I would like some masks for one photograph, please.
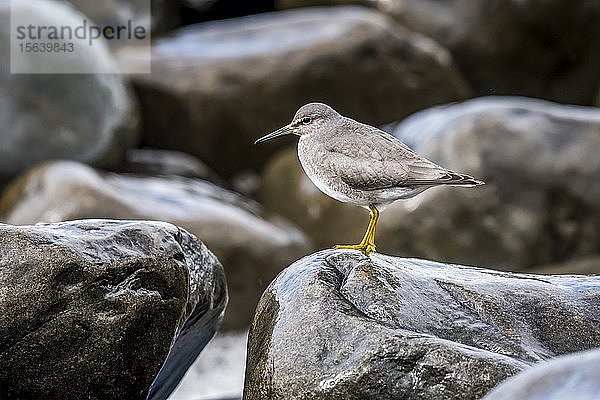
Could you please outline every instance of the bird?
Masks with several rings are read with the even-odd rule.
[[[375,251],[375,229],[380,214],[390,204],[397,200],[410,198],[432,187],[444,185],[471,187],[485,184],[471,176],[446,169],[419,155],[394,136],[377,128],[341,115],[331,107],[323,103],[313,102],[299,108],[290,123],[256,140],[255,145],[285,135],[299,135],[297,150],[299,160],[307,176],[323,193],[341,202],[348,203],[367,208],[370,212],[370,218],[367,230],[361,242],[355,245],[335,245],[334,249],[349,249],[358,250],[367,256]]]

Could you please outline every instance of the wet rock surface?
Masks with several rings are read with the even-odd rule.
[[[122,75],[110,73],[86,74],[10,74],[10,9],[8,1],[0,1],[0,52],[2,56],[0,63],[0,139],[0,183],[9,180],[24,170],[42,161],[53,159],[72,159],[103,167],[117,167],[121,162],[127,149],[137,143],[139,115],[129,87]],[[58,26],[74,19],[83,18],[71,7],[59,2],[44,2],[41,9],[38,3],[20,2],[14,6],[23,9],[44,24]],[[65,60],[69,67],[92,64],[101,72],[112,72],[117,66],[107,49],[101,46],[81,49],[81,58]]]
[[[227,291],[222,266],[203,244],[187,232],[167,223],[130,221],[88,220],[45,225],[27,226],[0,225],[0,379],[0,398],[7,399],[42,398],[77,399],[145,399],[151,384],[165,361],[161,373],[154,384],[156,390],[167,390],[177,383],[187,368],[218,328],[227,300]]]
[[[293,10],[194,25],[176,31],[173,36],[156,41],[153,47],[152,74],[131,76],[141,102],[145,144],[152,147],[182,150],[197,156],[223,176],[228,177],[242,169],[259,167],[273,147],[255,148],[252,144],[255,139],[288,122],[299,105],[315,100],[324,101],[343,112],[366,122],[377,123],[389,122],[425,107],[462,98],[468,95],[469,89],[455,67],[449,54],[430,39],[403,28],[381,13],[361,7],[343,7]],[[121,63],[129,64],[136,57],[134,49],[119,54]]]
[[[592,400],[597,398],[600,391],[600,350],[595,349],[585,352],[580,352],[565,356],[541,363],[507,380],[485,396],[482,400],[534,400],[538,399],[551,400],[573,399],[586,400]]]
[[[28,224],[86,218],[149,219],[166,221],[182,227],[194,234],[208,246],[225,266],[230,290],[237,295],[231,298],[223,328],[243,328],[249,324],[259,297],[272,278],[286,265],[306,253],[310,247],[305,235],[292,225],[279,218],[268,218],[262,214],[259,206],[237,194],[200,180],[172,177],[138,176],[101,172],[84,165],[72,162],[54,162],[37,167],[11,184],[0,199],[0,221],[16,224]]]
[[[265,292],[259,304],[249,337],[244,396],[245,400],[294,398],[315,399],[477,399],[503,380],[539,361],[561,354],[598,347],[600,341],[600,278],[584,276],[546,276],[506,273],[471,267],[442,264],[424,260],[396,258],[375,253],[368,258],[355,251],[327,250],[305,257],[284,270]]]

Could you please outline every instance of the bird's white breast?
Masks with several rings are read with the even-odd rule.
[[[300,137],[298,144],[298,158],[306,174],[319,190],[331,197],[342,202],[355,202],[344,193],[342,186],[345,185],[335,174],[330,168],[326,150],[322,147],[315,143],[311,143],[309,139],[305,137]]]

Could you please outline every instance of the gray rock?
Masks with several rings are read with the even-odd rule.
[[[478,399],[502,380],[537,362],[561,354],[600,346],[600,277],[574,276],[544,276],[506,273],[470,267],[442,264],[424,260],[396,258],[375,253],[368,258],[357,251],[327,250],[305,257],[284,270],[266,290],[259,304],[249,336],[244,400],[293,398],[312,399]]]
[[[449,49],[457,63],[479,95],[506,94],[539,97],[559,102],[591,105],[600,80],[600,70],[596,67],[600,61],[600,43],[588,39],[600,36],[600,4],[596,2],[575,2],[568,0],[541,1],[537,0],[488,0],[482,1],[460,0],[456,1],[416,0],[374,0],[373,4],[409,28],[428,35]]]
[[[370,9],[358,7],[342,7],[285,11],[189,26],[174,32],[172,37],[157,40],[153,47],[152,74],[131,76],[142,105],[144,141],[147,146],[185,151],[197,156],[222,175],[228,177],[242,169],[260,166],[273,149],[268,146],[257,148],[252,145],[255,139],[288,121],[299,105],[316,100],[324,101],[343,112],[370,123],[389,122],[431,105],[463,98],[470,92],[447,52],[430,39],[402,28],[384,15]],[[123,65],[135,65],[136,50],[119,52],[119,59]]]
[[[0,124],[0,182],[9,180],[20,172],[42,161],[59,158],[76,160],[104,167],[117,167],[122,161],[125,151],[137,141],[139,116],[131,92],[122,75],[108,73],[84,74],[10,74],[10,43],[10,12],[9,2],[2,0],[0,6]],[[61,25],[63,21],[81,17],[73,8],[60,3],[45,2],[43,11],[33,2],[17,2],[14,7],[20,7],[46,25]],[[106,48],[99,46],[80,49],[81,58],[64,58],[69,67],[92,64],[102,72],[114,71],[118,66]]]
[[[596,349],[585,352],[581,352],[557,358],[540,364],[505,381],[482,399],[486,400],[561,400],[565,399],[574,400],[596,400],[600,391],[600,350]]]
[[[20,226],[0,225],[0,391],[1,399],[47,398],[64,399],[145,399],[151,383],[159,371],[170,372],[169,376],[159,375],[154,385],[163,390],[174,386],[217,329],[227,301],[227,292],[223,270],[217,259],[195,238],[185,231],[167,223],[99,220],[88,220],[36,226]]]
[[[600,72],[596,66],[600,61],[600,44],[588,38],[600,36],[600,5],[596,2],[575,2],[568,0],[541,1],[537,0],[484,0],[480,1],[462,0],[445,1],[433,0],[279,0],[275,3],[279,9],[298,7],[324,5],[357,4],[374,7],[393,17],[403,26],[431,37],[450,51],[461,70],[478,95],[503,94],[539,97],[559,102],[592,105],[596,89],[600,81]]]
[[[309,244],[305,236],[295,227],[279,218],[269,218],[262,213],[259,205],[248,200],[237,194],[200,180],[172,177],[134,176],[97,171],[85,165],[73,162],[54,162],[37,167],[10,185],[0,199],[0,221],[16,224],[27,224],[89,218],[146,219],[167,221],[190,231],[206,244],[215,254],[225,267],[229,286],[236,296],[231,299],[223,326],[227,329],[247,327],[251,321],[257,301],[267,285],[280,269],[309,250]]]

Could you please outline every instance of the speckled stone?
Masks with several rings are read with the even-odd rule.
[[[45,225],[23,226],[0,225],[0,399],[145,399],[151,384],[164,364],[152,390],[168,394],[219,326],[227,299],[227,293],[222,266],[200,241],[185,231],[167,223],[134,221],[88,220]]]
[[[600,346],[600,277],[576,276],[546,276],[510,273],[374,254],[368,258],[356,251],[326,250],[303,258],[286,269],[272,282],[260,301],[249,336],[244,399],[451,399],[478,399],[504,379],[540,361],[557,355]]]

